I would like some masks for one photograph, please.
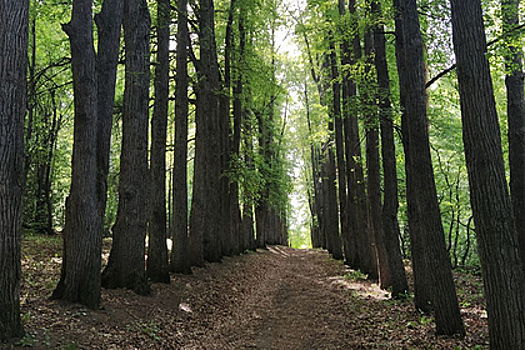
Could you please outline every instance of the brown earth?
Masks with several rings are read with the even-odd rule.
[[[60,264],[59,239],[24,241],[23,266],[22,307],[27,335],[16,345],[3,345],[7,349],[19,349],[23,346],[42,349],[284,349],[487,349],[487,329],[479,278],[471,275],[457,274],[458,291],[468,334],[464,340],[434,336],[432,318],[416,313],[410,300],[396,301],[388,299],[388,295],[358,273],[331,259],[324,250],[296,250],[285,247],[272,247],[268,250],[224,259],[222,263],[210,264],[203,268],[195,268],[192,276],[173,275],[171,285],[155,284],[153,296],[142,297],[126,290],[102,290],[103,306],[100,311],[91,311],[77,305],[64,305],[47,299],[58,279]]]

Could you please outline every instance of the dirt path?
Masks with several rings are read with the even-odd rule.
[[[224,259],[222,263],[208,265],[204,268],[196,268],[191,276],[174,275],[170,285],[157,284],[153,286],[154,294],[149,297],[140,297],[127,290],[103,290],[103,309],[98,311],[87,310],[77,305],[62,305],[46,299],[58,278],[60,261],[39,257],[33,262],[26,257],[26,280],[22,288],[23,302],[22,313],[27,315],[26,324],[27,335],[22,343],[36,349],[155,349],[220,350],[253,349],[261,350],[346,349],[467,349],[479,344],[486,344],[486,328],[473,332],[464,340],[438,338],[434,337],[432,322],[415,312],[410,301],[386,301],[385,293],[329,257],[326,252],[317,250],[296,250],[284,247],[272,247],[268,250]],[[468,317],[467,329],[486,327],[473,306]]]

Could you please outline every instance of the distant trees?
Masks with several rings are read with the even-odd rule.
[[[20,258],[21,230],[22,198],[25,179],[24,169],[23,144],[24,117],[26,113],[26,100],[27,86],[26,82],[28,55],[29,1],[25,0],[19,1],[1,0],[0,5],[0,78],[1,83],[0,88],[0,239],[0,305],[0,342],[24,335],[20,315],[20,290],[21,268]]]

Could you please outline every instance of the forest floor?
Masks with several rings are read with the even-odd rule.
[[[296,250],[280,246],[235,257],[224,258],[222,263],[209,264],[204,268],[195,268],[192,276],[173,275],[171,284],[153,284],[153,295],[146,297],[138,296],[127,290],[102,290],[102,309],[93,312],[78,305],[67,305],[47,300],[58,280],[61,260],[61,242],[59,238],[37,238],[24,239],[22,251],[23,266],[22,311],[27,335],[15,345],[0,345],[5,349],[88,349],[273,349],[282,350],[349,349],[488,349],[487,319],[484,309],[480,276],[455,272],[462,312],[468,335],[463,339],[435,337],[432,318],[416,312],[411,300],[390,300],[388,295],[357,272],[348,269],[341,262],[330,259],[324,250]],[[105,243],[105,253],[107,258],[109,243]]]

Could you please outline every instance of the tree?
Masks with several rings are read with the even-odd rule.
[[[344,144],[343,125],[341,109],[341,85],[339,82],[339,71],[337,63],[336,48],[332,39],[330,42],[330,76],[332,91],[332,100],[331,111],[335,135],[335,144],[337,164],[337,169],[339,209],[340,229],[345,256],[352,253],[348,251],[347,237],[350,233],[349,230],[346,210],[347,202],[346,179],[346,172],[345,151]]]
[[[98,30],[98,47],[96,59],[97,89],[97,147],[96,151],[97,163],[97,194],[99,205],[99,213],[101,220],[101,229],[104,229],[108,189],[107,180],[109,168],[111,137],[115,99],[115,92],[117,69],[119,57],[120,42],[124,0],[104,0],[101,11],[95,16],[95,20]]]
[[[149,91],[149,40],[150,22],[149,11],[145,0],[130,0],[125,2],[123,19],[126,60],[126,71],[124,101],[122,150],[120,160],[119,199],[117,218],[113,230],[113,242],[108,263],[102,274],[102,285],[107,288],[127,288],[132,289],[139,294],[148,294],[150,289],[145,277],[145,240],[147,219],[146,202],[147,192],[143,180],[147,178],[148,171],[148,123],[149,115],[148,111]]]
[[[150,216],[148,229],[149,235],[149,245],[147,265],[147,274],[151,281],[169,283],[168,254],[166,240],[166,147],[168,116],[169,88],[169,69],[170,16],[171,10],[169,0],[159,0],[157,6],[157,65],[155,69],[155,102],[153,116],[151,123],[152,132],[150,170],[151,181],[149,197]]]
[[[511,39],[504,53],[506,72],[505,82],[507,93],[507,107],[510,175],[510,188],[515,220],[515,226],[518,231],[518,243],[521,256],[521,260],[525,262],[525,104],[524,87],[523,54],[519,41],[522,36],[516,35],[511,35]],[[520,2],[516,0],[501,0],[504,32],[511,33],[519,23],[519,8]]]
[[[347,72],[343,77],[343,102],[345,141],[347,166],[348,200],[349,220],[354,223],[352,229],[356,238],[356,249],[355,268],[359,268],[362,272],[367,274],[373,271],[372,266],[372,261],[370,239],[368,232],[368,223],[365,184],[363,170],[361,146],[358,118],[358,109],[355,103],[357,92],[356,78]],[[347,63],[354,66],[362,56],[361,41],[355,0],[350,0],[348,4],[348,11],[350,18],[349,25],[351,45],[345,45],[349,51],[342,54],[347,57]]]
[[[97,144],[97,107],[96,60],[93,37],[92,0],[74,0],[73,4],[71,21],[62,27],[69,37],[71,48],[75,113],[75,122],[70,195],[66,201],[66,217],[63,231],[64,249],[61,276],[51,298],[80,303],[97,310],[100,303],[102,231],[97,190],[97,162],[95,149]]]
[[[508,193],[501,144],[500,133],[489,66],[486,56],[486,43],[481,3],[477,0],[467,2],[451,0],[454,50],[456,58],[463,128],[463,137],[471,196],[471,202],[478,241],[483,273],[489,320],[489,333],[491,349],[525,348],[525,316],[523,312],[525,299],[523,293],[525,280],[523,265],[518,250],[518,238],[513,219],[511,200]]]
[[[221,261],[220,228],[221,217],[220,194],[219,188],[221,175],[219,117],[220,106],[219,102],[220,80],[216,48],[214,5],[213,0],[200,0],[198,12],[199,30],[200,58],[197,65],[198,84],[197,89],[196,120],[195,153],[193,190],[190,218],[190,237],[192,248],[192,261],[194,265],[202,266],[205,260],[212,262]]]
[[[422,278],[428,278],[431,289],[431,299],[435,312],[437,334],[464,334],[464,330],[452,276],[450,261],[446,250],[440,213],[438,203],[430,152],[427,124],[423,43],[419,23],[416,0],[399,0],[403,40],[403,69],[399,70],[399,74],[403,81],[405,98],[404,104],[405,110],[402,122],[404,135],[409,145],[406,153],[408,194],[413,197],[408,201],[411,238],[419,239],[420,245],[412,247],[412,252],[420,248],[418,253],[423,255],[423,262],[428,269],[429,276],[418,276]],[[417,231],[413,232],[412,223],[417,223]]]
[[[170,271],[187,274],[191,273],[191,265],[189,252],[188,225],[188,221],[187,217],[188,211],[187,166],[188,111],[188,45],[187,0],[178,0],[177,5],[178,13],[177,30],[176,87],[175,96],[176,100],[175,119],[174,152],[173,189],[173,208],[174,212],[173,216],[172,233],[173,245],[171,253]]]
[[[245,33],[243,28],[244,16],[240,13],[238,21],[238,35],[239,39],[237,55],[235,56],[233,68],[234,73],[233,92],[233,131],[231,137],[230,147],[232,164],[235,159],[240,159],[241,155],[240,146],[241,148],[241,133],[245,104],[243,103],[244,83],[244,78],[243,69],[245,65],[246,41]],[[243,252],[249,248],[249,243],[247,237],[243,233],[241,229],[242,219],[240,207],[239,182],[235,180],[230,179],[229,189],[230,201],[230,221],[231,237],[236,240],[237,250],[233,253],[239,253]],[[233,7],[234,1],[232,0],[231,7]]]
[[[0,342],[23,335],[23,329],[20,318],[20,282],[21,274],[20,251],[22,199],[24,182],[23,137],[24,118],[26,111],[26,84],[28,47],[29,1],[11,1],[1,0],[0,5],[0,69],[0,126],[0,188],[0,282],[1,287],[0,292]]]
[[[223,90],[220,99],[220,117],[219,121],[220,139],[220,150],[221,172],[220,182],[221,218],[221,247],[222,255],[226,256],[238,253],[238,235],[234,236],[236,234],[235,227],[236,223],[232,221],[231,213],[232,205],[236,204],[231,202],[230,187],[230,180],[228,174],[232,153],[230,142],[231,126],[230,116],[231,104],[231,85],[232,67],[233,29],[234,15],[236,7],[236,0],[231,0],[228,12],[228,16],[225,30],[224,49],[224,61],[222,86]]]
[[[382,165],[383,169],[383,182],[384,190],[381,216],[384,241],[387,255],[390,277],[389,282],[384,283],[393,289],[391,293],[395,296],[405,294],[408,290],[408,285],[405,270],[400,251],[398,215],[398,194],[393,119],[391,103],[390,84],[386,51],[386,43],[383,24],[377,24],[374,29],[374,62],[377,76],[378,90],[379,121],[380,125]],[[375,16],[381,16],[381,9],[379,1],[372,1],[372,11]]]

